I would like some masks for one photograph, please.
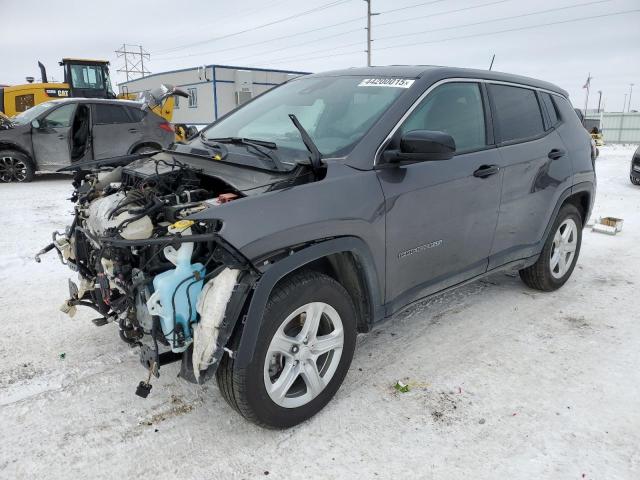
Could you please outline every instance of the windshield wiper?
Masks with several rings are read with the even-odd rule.
[[[252,144],[257,145],[271,149],[277,149],[277,144],[273,142],[255,139],[244,138],[240,137],[224,137],[220,138],[208,138],[208,140],[221,143],[225,143],[240,144],[245,145]]]
[[[239,137],[224,137],[222,138],[213,138],[211,139],[207,138],[208,141],[219,143],[228,143],[238,145],[243,145],[249,148],[272,161],[278,171],[282,171],[286,170],[278,158],[269,151],[262,148],[263,147],[272,150],[277,149],[277,144],[273,142]]]
[[[319,176],[319,172],[322,168],[322,155],[313,141],[311,137],[299,121],[295,114],[291,114],[288,115],[292,122],[299,132],[302,138],[304,144],[307,149],[311,155],[311,166],[315,176]]]

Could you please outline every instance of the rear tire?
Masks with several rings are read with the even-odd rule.
[[[531,288],[543,291],[553,291],[564,285],[571,275],[578,259],[582,236],[582,218],[577,208],[571,204],[565,204],[560,210],[552,227],[551,232],[536,263],[519,271],[522,281]]]
[[[224,356],[216,373],[217,381],[222,395],[231,406],[248,420],[266,428],[287,428],[298,424],[318,413],[332,398],[340,386],[348,370],[355,350],[356,332],[356,313],[351,297],[342,285],[329,276],[315,272],[308,271],[297,274],[286,280],[274,289],[266,306],[252,359],[246,368],[239,367],[229,355]],[[236,337],[235,346],[240,341]]]
[[[35,176],[35,168],[33,163],[28,156],[20,152],[13,150],[2,150],[0,153],[0,182],[5,183],[15,182],[24,183],[31,182]]]

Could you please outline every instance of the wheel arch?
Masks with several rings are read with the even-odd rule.
[[[280,282],[305,269],[319,270],[340,282],[352,297],[358,316],[358,331],[368,331],[371,325],[384,317],[382,292],[378,282],[378,276],[371,252],[362,239],[354,237],[341,237],[312,244],[275,262],[265,271],[256,285],[248,307],[236,357],[237,364],[242,367],[248,365],[252,358],[262,321],[262,315],[272,291]]]
[[[132,154],[138,150],[144,147],[149,147],[156,148],[161,151],[162,147],[158,142],[151,141],[147,141],[143,140],[135,144],[129,149],[128,154]]]
[[[26,149],[15,143],[11,142],[4,141],[0,141],[0,150],[14,150],[19,152],[27,156],[30,161],[35,164],[34,158],[31,153],[26,150]]]

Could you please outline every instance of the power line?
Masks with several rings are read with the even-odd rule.
[[[632,13],[640,12],[640,9],[633,9],[624,11],[607,14],[603,14],[559,21],[539,24],[527,26],[481,33],[467,35],[434,40],[409,43],[395,45],[384,47],[379,47],[378,50],[385,50],[395,48],[419,45],[438,43],[454,40],[472,38],[482,36],[488,36],[498,34],[518,31],[548,26],[570,23],[592,19],[608,17]]]
[[[337,6],[341,5],[352,0],[335,0],[311,9],[276,20],[256,26],[224,35],[186,44],[157,52],[153,53],[159,53],[175,51],[185,48],[204,44],[219,40],[228,38],[260,29],[313,13]]]
[[[565,20],[538,24],[494,31],[440,39],[400,44],[377,48],[377,50],[385,50],[403,47],[439,43],[454,40],[471,38],[512,32],[562,24],[571,23],[593,19],[609,17],[640,12],[640,9],[629,10],[606,14],[596,15]],[[305,55],[294,57],[289,57],[260,63],[257,65],[275,64],[298,59],[319,59],[358,53],[362,51],[351,51],[342,53],[334,53],[327,55],[312,57],[308,57]],[[350,46],[353,44],[346,44],[330,49],[326,49],[323,51],[329,51]],[[313,52],[307,54],[320,53],[321,49]]]
[[[361,21],[362,21],[362,17],[361,17],[325,26],[293,34],[276,37],[271,39],[248,43],[231,47],[190,54],[167,57],[160,60],[189,57],[211,54],[220,53],[244,48],[273,42],[278,40],[287,39],[319,31],[328,29],[333,27]]]
[[[430,1],[421,3],[393,9],[383,11],[379,12],[383,14],[404,10],[419,7],[437,3],[441,3],[446,0],[432,0]]]
[[[376,26],[383,26],[421,19],[427,18],[431,18],[448,14],[461,12],[484,7],[508,2],[513,0],[497,0],[490,2],[486,3],[467,7],[450,10],[441,12],[437,12],[431,13],[427,15],[418,16],[414,16],[410,18],[381,23],[376,24]]]
[[[160,61],[172,59],[192,57],[226,52],[287,39],[311,33],[328,29],[333,27],[347,24],[362,21],[362,17],[360,17],[293,34],[281,36],[266,40],[247,43],[231,47],[187,54],[174,55],[158,59],[157,56],[167,55],[162,53],[154,54],[156,61]],[[409,21],[421,18],[428,18],[480,8],[510,1],[513,0],[498,0],[483,4],[441,12],[437,12],[427,15],[377,24],[376,26],[381,26]],[[319,38],[312,41],[280,48],[276,51],[280,51],[323,40],[340,36],[344,34],[359,32],[362,29],[355,29],[342,33]],[[444,1],[445,0],[435,0],[384,11],[379,13],[387,13],[414,8]],[[248,56],[237,58],[237,60],[254,57],[273,52],[274,50],[260,54],[253,54]],[[174,53],[172,51],[166,53]]]
[[[272,49],[268,51],[253,54],[240,57],[234,57],[234,61],[260,56],[271,53],[298,47],[319,42],[320,41],[341,36],[356,32],[360,32],[364,29],[360,28],[359,29],[351,30],[318,38],[291,46],[287,46],[276,49]]]
[[[564,10],[574,8],[598,4],[610,2],[612,0],[595,0],[597,1],[586,2],[572,5],[522,14],[498,18],[477,22],[452,26],[433,29],[430,29],[426,31],[400,34],[387,36],[376,38],[376,40],[383,40],[403,37],[422,34],[426,34],[434,32],[481,25],[500,21],[521,18]]]

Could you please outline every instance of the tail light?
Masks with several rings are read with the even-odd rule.
[[[171,133],[174,133],[174,129],[171,124],[167,122],[164,122],[160,124],[159,127],[164,130]]]

